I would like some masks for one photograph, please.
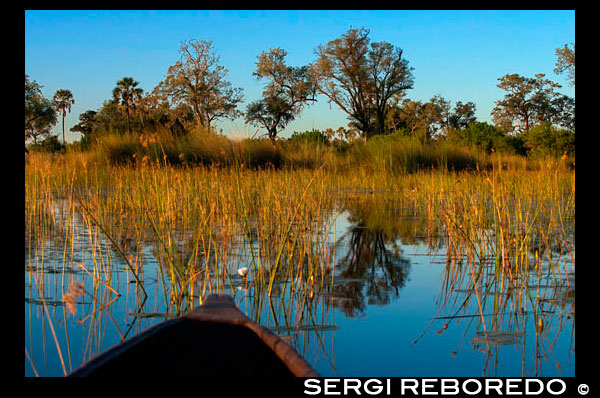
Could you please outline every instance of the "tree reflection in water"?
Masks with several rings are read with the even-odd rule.
[[[347,220],[352,224],[346,233],[336,243],[336,247],[341,247],[344,253],[335,266],[339,271],[335,283],[332,287],[331,294],[335,300],[335,304],[347,317],[364,317],[367,304],[384,305],[389,304],[392,299],[398,296],[400,290],[405,284],[410,268],[410,261],[404,256],[397,242],[400,237],[400,230],[399,225],[404,221],[400,218],[396,218],[383,208],[381,203],[369,202],[359,202],[356,206],[347,207],[348,216]]]

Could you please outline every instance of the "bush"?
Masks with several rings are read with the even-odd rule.
[[[534,127],[523,133],[523,138],[528,157],[541,157],[550,156],[559,157],[565,154],[571,156],[575,156],[575,133],[568,130],[556,128],[546,123],[543,123]]]
[[[496,151],[512,153],[518,153],[522,150],[519,139],[507,135],[493,126],[485,122],[472,122],[465,129],[459,130],[451,130],[446,141],[465,146],[474,147],[486,151],[488,154]]]
[[[40,142],[36,144],[32,144],[29,146],[29,150],[42,152],[53,153],[62,151],[64,149],[64,145],[59,141],[58,136],[49,136]]]
[[[358,167],[367,170],[385,170],[401,173],[411,173],[426,169],[451,170],[455,171],[489,167],[501,154],[539,156],[561,156],[566,152],[568,156],[574,157],[574,132],[541,125],[537,126],[522,134],[508,136],[487,123],[472,123],[467,128],[450,132],[447,139],[425,142],[418,137],[408,135],[406,129],[387,135],[376,135],[366,142],[359,140],[345,141],[336,139],[330,144],[324,134],[317,130],[295,133],[290,139],[275,142],[265,139],[233,140],[225,136],[192,128],[185,134],[179,135],[166,131],[140,134],[110,134],[101,136],[91,144],[90,153],[98,161],[113,164],[142,163],[154,163],[192,166],[197,165],[227,167],[242,164],[248,168],[320,168],[324,163],[327,169],[338,170]],[[56,137],[52,137],[31,148],[50,152],[61,150],[62,146]],[[68,147],[83,150],[87,146],[80,143]],[[524,160],[524,156],[513,156]]]
[[[139,135],[133,134],[112,134],[103,136],[93,147],[93,151],[98,158],[102,158],[112,164],[120,164],[146,162],[161,163],[165,162],[171,165],[191,165],[220,166],[224,167],[233,166],[236,162],[250,168],[273,167],[278,168],[282,166],[285,161],[280,147],[264,139],[248,139],[240,141],[234,141],[224,136],[195,129],[184,135],[174,135],[169,132]]]
[[[294,132],[290,138],[288,142],[295,143],[305,143],[310,142],[322,144],[329,145],[329,140],[325,134],[318,130],[313,129],[313,130],[302,132]]]

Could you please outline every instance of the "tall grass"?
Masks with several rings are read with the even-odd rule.
[[[59,156],[31,152],[25,160],[25,264],[29,268],[31,296],[60,300],[74,283],[86,280],[86,296],[93,304],[83,322],[107,318],[114,300],[130,300],[131,315],[126,329],[111,320],[123,340],[162,302],[160,316],[175,316],[200,304],[208,293],[226,293],[241,298],[255,317],[267,317],[278,329],[326,325],[330,309],[316,310],[327,300],[320,294],[333,291],[336,273],[336,243],[330,235],[337,216],[344,211],[362,221],[361,227],[376,231],[378,238],[402,237],[407,244],[418,235],[425,236],[430,247],[444,247],[448,255],[447,285],[472,292],[465,300],[476,301],[486,333],[497,329],[498,322],[483,318],[487,310],[508,302],[498,295],[495,302],[483,291],[497,285],[497,292],[525,292],[509,303],[516,308],[529,301],[536,320],[547,320],[540,299],[528,291],[528,282],[545,274],[558,286],[567,281],[576,259],[574,242],[575,178],[564,159],[527,161],[504,155],[465,152],[454,146],[425,147],[412,141],[376,141],[354,145],[345,153],[332,146],[294,148],[259,140],[235,141],[198,132],[183,138],[112,136],[90,153],[70,152]],[[248,280],[242,280],[236,273],[240,267],[249,267]],[[126,272],[125,286],[119,284],[118,272]],[[419,221],[407,224],[400,221],[407,218]],[[91,328],[90,340],[99,339]],[[52,336],[59,347],[60,335]]]
[[[26,218],[32,231],[40,227],[37,220],[47,220],[58,195],[66,198],[71,213],[77,209],[115,246],[129,234],[136,238],[152,237],[161,256],[165,256],[170,267],[180,267],[182,273],[171,271],[172,276],[185,279],[192,275],[186,267],[204,262],[204,272],[209,272],[210,261],[223,261],[225,255],[218,252],[224,236],[230,238],[245,235],[253,242],[261,264],[278,263],[282,255],[281,248],[286,244],[297,245],[303,233],[339,204],[339,193],[350,188],[356,192],[381,193],[389,195],[401,206],[405,203],[424,211],[428,219],[441,223],[448,235],[448,250],[460,253],[466,251],[479,258],[493,257],[502,269],[512,273],[528,268],[531,258],[526,254],[543,245],[540,240],[559,240],[571,235],[568,229],[574,215],[574,177],[559,162],[529,173],[526,179],[523,175],[524,165],[505,170],[504,160],[491,160],[491,169],[470,172],[449,171],[446,167],[437,172],[418,167],[411,173],[395,173],[394,161],[379,153],[373,157],[374,173],[371,165],[347,170],[327,168],[327,160],[321,164],[319,177],[312,183],[316,175],[312,168],[276,170],[272,167],[253,171],[245,166],[248,144],[234,143],[223,156],[225,164],[230,161],[239,166],[226,168],[209,165],[177,168],[165,167],[169,159],[136,162],[137,168],[120,164],[106,167],[91,167],[86,159],[76,154],[54,160],[45,153],[30,157],[26,169]],[[215,147],[205,146],[205,152],[216,152],[227,139],[213,136]],[[423,148],[409,146],[406,154],[417,163],[420,155],[413,154]],[[184,240],[194,255],[178,253]],[[374,149],[367,146],[362,148],[367,154],[386,150],[377,145]],[[458,164],[459,154],[437,160]],[[125,228],[118,219],[139,220]],[[274,148],[270,142],[257,143],[257,148]],[[151,144],[164,148],[169,147],[159,142]],[[566,242],[564,250],[575,250]],[[542,231],[557,231],[557,236]],[[117,255],[124,256],[116,247]]]
[[[426,144],[409,137],[377,136],[365,143],[361,141],[331,145],[308,140],[293,142],[278,141],[274,143],[265,139],[233,139],[195,129],[185,135],[177,136],[166,133],[145,133],[138,135],[104,135],[87,154],[88,162],[106,162],[111,165],[144,164],[150,163],[168,165],[233,167],[237,162],[247,168],[263,168],[316,169],[325,164],[325,169],[334,171],[358,168],[399,173],[412,173],[422,170],[439,170],[452,171],[490,169],[499,161],[506,168],[539,168],[538,163],[546,160],[527,160],[519,156],[495,153],[489,156],[485,151],[461,146],[445,141]]]

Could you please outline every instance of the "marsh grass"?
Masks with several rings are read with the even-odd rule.
[[[90,161],[113,165],[147,164],[151,163],[175,166],[214,166],[222,168],[233,168],[237,162],[247,168],[256,169],[272,168],[277,169],[318,169],[324,164],[328,171],[348,171],[355,168],[364,168],[374,171],[385,171],[397,173],[412,173],[422,170],[455,171],[485,169],[491,169],[497,161],[502,161],[502,167],[509,168],[540,167],[535,162],[522,157],[500,153],[488,154],[482,150],[462,146],[446,141],[425,144],[413,138],[392,136],[377,136],[365,143],[359,140],[332,144],[309,141],[272,141],[265,139],[235,139],[195,129],[184,135],[151,132],[118,135],[110,134],[100,137],[97,143],[84,154]],[[574,161],[568,158],[564,163],[573,167]],[[77,150],[70,148],[67,153],[76,154]]]
[[[465,153],[453,147],[425,150],[417,144],[403,145],[391,150],[377,142],[356,146],[344,155],[326,147],[309,163],[309,148],[293,157],[282,148],[265,141],[236,143],[213,135],[188,153],[174,141],[141,141],[119,136],[100,153],[69,152],[61,156],[34,152],[25,159],[25,258],[30,298],[61,299],[75,283],[86,280],[85,289],[94,306],[74,302],[82,324],[89,325],[88,342],[83,358],[93,355],[92,347],[100,341],[100,319],[108,320],[123,340],[142,326],[145,319],[176,316],[200,304],[207,293],[232,293],[253,318],[288,336],[305,349],[307,342],[298,340],[301,331],[317,332],[316,344],[324,347],[323,334],[335,329],[330,315],[333,307],[355,305],[336,286],[341,274],[336,237],[331,235],[337,217],[345,212],[388,245],[400,236],[408,244],[422,238],[432,250],[446,250],[447,264],[440,308],[471,308],[463,303],[475,303],[484,338],[507,329],[500,328],[501,317],[489,320],[488,313],[500,313],[502,306],[532,308],[534,322],[549,323],[544,307],[552,299],[546,291],[527,288],[542,278],[559,290],[572,282],[575,260],[574,226],[575,202],[575,175],[564,159],[526,161],[506,156]],[[127,300],[131,319],[126,329],[110,313],[115,300]],[[399,284],[405,279],[403,272],[388,268],[376,283]],[[126,286],[118,284],[117,272],[126,272]],[[36,373],[40,370],[29,349],[26,353]],[[248,266],[247,278],[241,279],[236,270]],[[61,349],[62,344],[54,332],[55,345]],[[352,277],[349,273],[344,283],[350,287]]]
[[[88,167],[85,159],[73,157],[57,162],[44,153],[30,157],[26,169],[26,233],[46,235],[46,231],[61,240],[65,259],[74,226],[74,215],[87,217],[88,235],[97,236],[98,228],[135,275],[132,265],[122,249],[125,243],[153,239],[159,254],[177,274],[179,279],[192,275],[187,268],[203,266],[206,273],[211,261],[224,261],[228,255],[217,249],[242,235],[251,240],[259,264],[281,261],[285,244],[296,246],[307,232],[313,233],[326,214],[341,209],[340,202],[365,193],[394,201],[392,206],[381,201],[377,207],[385,213],[385,207],[412,208],[425,213],[433,231],[435,221],[444,227],[448,249],[456,254],[465,253],[474,259],[494,258],[498,268],[510,274],[529,270],[533,252],[552,261],[551,252],[546,247],[560,245],[568,255],[575,251],[570,240],[574,223],[574,174],[560,168],[561,164],[547,165],[523,177],[523,168],[506,170],[498,160],[499,168],[475,172],[419,171],[410,174],[383,172],[373,174],[368,168],[339,173],[328,170],[324,162],[318,170],[250,170],[242,161],[244,154],[236,150],[236,167],[223,169],[211,166],[172,168],[152,162],[131,166]],[[31,238],[26,241],[34,245],[44,239]],[[55,212],[60,199],[61,212]]]

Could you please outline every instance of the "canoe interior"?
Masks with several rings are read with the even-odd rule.
[[[102,361],[92,362],[73,373],[72,376],[119,377],[193,377],[293,377],[294,375],[269,347],[249,328],[239,325],[182,318],[178,318],[167,322],[148,335],[144,336],[117,353],[108,353]]]

